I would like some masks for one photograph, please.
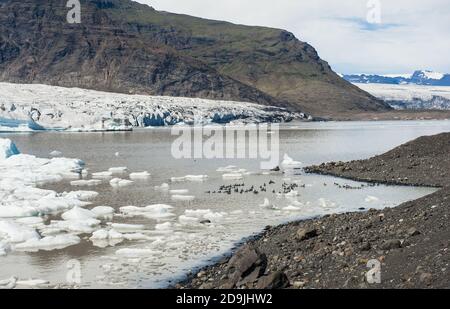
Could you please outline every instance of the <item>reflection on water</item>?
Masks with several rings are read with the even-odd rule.
[[[288,221],[336,212],[356,211],[360,208],[376,208],[393,207],[402,202],[431,193],[433,189],[425,188],[366,186],[347,191],[334,183],[358,187],[362,184],[331,177],[312,175],[262,175],[259,170],[259,162],[250,160],[171,160],[171,144],[174,138],[168,129],[150,129],[125,133],[107,133],[71,134],[59,133],[0,135],[13,139],[21,151],[41,157],[48,157],[52,150],[61,151],[65,157],[83,158],[91,172],[105,171],[111,167],[126,166],[131,172],[148,171],[153,175],[149,180],[136,181],[132,186],[115,189],[107,182],[87,190],[94,190],[100,193],[92,206],[107,205],[117,209],[124,206],[143,206],[162,203],[172,205],[175,217],[158,221],[143,217],[124,218],[115,216],[113,223],[143,224],[152,241],[125,241],[113,247],[100,248],[93,245],[88,239],[90,235],[86,235],[80,244],[61,250],[33,253],[12,253],[6,257],[0,257],[0,279],[15,275],[22,279],[37,278],[50,280],[54,284],[65,282],[67,270],[66,263],[72,259],[80,260],[82,268],[82,287],[163,287],[167,282],[225,252],[241,239],[258,232],[267,225],[273,225]],[[281,151],[306,165],[330,161],[366,158],[386,151],[414,138],[450,130],[450,121],[406,122],[301,123],[285,125],[280,133]],[[171,189],[185,189],[197,198],[192,202],[172,201],[169,195],[154,188],[172,178],[190,174],[210,176],[206,182],[187,182],[171,184]],[[191,226],[179,223],[179,216],[184,215],[186,210],[210,209],[214,219],[212,224]],[[246,187],[268,185],[267,192],[251,193],[205,193],[217,191],[222,184],[245,183]],[[230,165],[234,165],[256,173],[245,177],[243,181],[224,181],[217,168]],[[299,184],[297,201],[278,194],[284,182]],[[48,187],[59,192],[81,189],[71,187],[68,181]],[[134,256],[117,254],[117,250],[131,248],[148,251],[134,251]],[[170,231],[155,230],[156,224],[166,222],[172,223]],[[266,197],[278,210],[261,208]],[[287,211],[282,208],[294,205],[299,209]],[[271,179],[275,184],[267,185]]]

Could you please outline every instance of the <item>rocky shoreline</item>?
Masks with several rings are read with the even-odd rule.
[[[450,133],[427,137],[423,137],[396,148],[388,153],[366,160],[323,164],[307,168],[307,172],[331,175],[369,182],[402,185],[420,185],[440,188],[437,192],[417,200],[408,202],[391,209],[362,211],[355,213],[338,214],[274,227],[267,227],[261,235],[248,241],[231,255],[215,265],[207,267],[176,286],[176,288],[225,289],[239,288],[258,289],[288,288],[297,289],[322,288],[450,288],[450,228],[448,224],[450,215],[450,188],[448,184],[450,167]],[[369,283],[367,279],[368,261],[378,261],[381,268],[381,283]]]

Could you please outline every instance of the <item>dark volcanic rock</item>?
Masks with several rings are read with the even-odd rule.
[[[435,136],[422,138],[397,148],[387,154],[368,160],[360,161],[348,176],[357,179],[361,173],[366,176],[367,170],[371,170],[370,175],[375,180],[384,178],[384,170],[396,164],[404,174],[400,174],[401,179],[409,178],[406,183],[415,183],[420,180],[423,185],[442,185],[442,189],[428,196],[402,204],[396,208],[363,212],[329,215],[322,218],[292,223],[276,227],[268,227],[258,238],[248,242],[239,253],[223,264],[219,264],[208,267],[204,270],[214,283],[212,288],[232,288],[237,286],[229,279],[220,276],[232,261],[246,269],[256,262],[259,254],[266,256],[267,264],[263,275],[258,269],[259,277],[254,272],[249,280],[243,281],[239,288],[369,288],[450,288],[450,255],[449,251],[450,237],[450,192],[448,172],[450,168],[449,154],[450,133]],[[382,280],[381,284],[368,284],[366,275],[374,261],[381,263]],[[412,157],[425,164],[416,168],[417,174],[406,168],[410,163]],[[348,164],[343,162],[326,165],[332,171],[340,171]],[[189,288],[196,288],[201,285],[193,279],[180,285]],[[298,242],[297,235],[304,240]],[[423,178],[419,176],[429,174]]]

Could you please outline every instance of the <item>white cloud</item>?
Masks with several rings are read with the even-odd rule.
[[[393,1],[381,0],[381,16],[382,24],[378,27],[372,27],[365,22],[368,11],[367,4],[369,0],[316,0],[312,1],[302,0],[177,0],[137,0],[139,2],[151,5],[156,9],[213,19],[224,20],[242,24],[267,26],[286,29],[294,33],[298,38],[311,44],[317,49],[322,58],[328,61],[336,71],[347,73],[365,72],[370,73],[406,73],[418,69],[430,69],[438,71],[450,72],[450,62],[448,56],[450,48],[450,7],[447,0],[397,0]]]

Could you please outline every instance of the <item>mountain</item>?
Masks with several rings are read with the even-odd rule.
[[[352,83],[377,84],[394,84],[398,85],[405,84],[424,85],[435,86],[450,86],[450,74],[437,73],[432,71],[423,70],[419,70],[410,75],[406,74],[379,75],[369,75],[365,74],[355,75],[343,75],[343,78]]]
[[[0,0],[0,81],[20,83],[40,83],[58,86],[77,87],[105,91],[138,94],[179,96],[252,102],[267,105],[275,105],[324,117],[347,117],[352,113],[390,110],[388,105],[341,78],[318,55],[314,48],[298,39],[287,31],[262,27],[252,27],[158,11],[149,6],[126,0],[81,0],[81,24],[69,24],[66,20],[67,12],[66,1],[56,0]]]

